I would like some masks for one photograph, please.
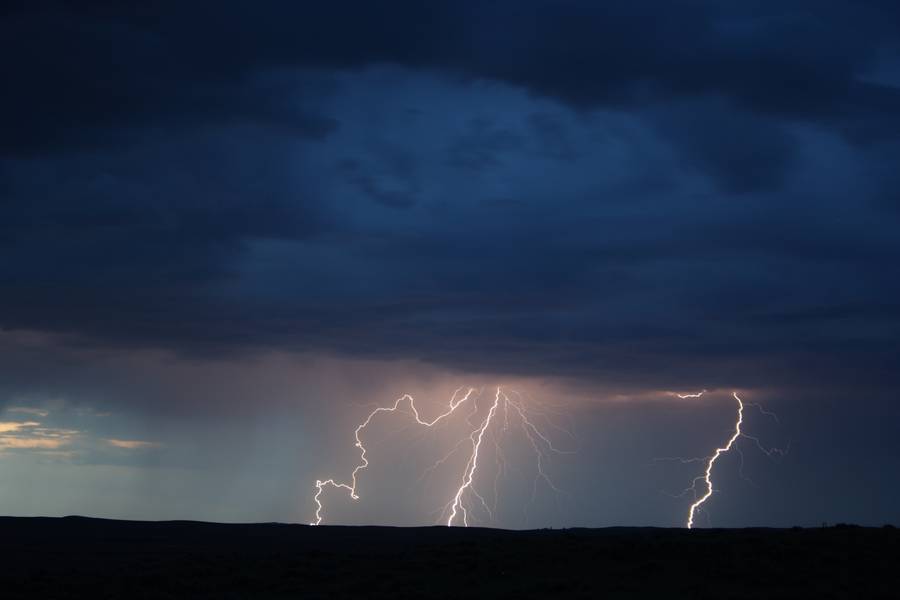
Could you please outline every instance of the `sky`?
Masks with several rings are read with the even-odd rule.
[[[466,454],[499,386],[528,405],[559,454],[539,445],[548,480],[535,476],[537,455],[521,426],[507,439],[489,430],[476,486],[490,503],[468,496],[472,524],[513,528],[632,525],[683,526],[693,495],[683,493],[706,463],[658,459],[708,457],[734,432],[737,393],[746,403],[746,437],[715,463],[713,492],[697,521],[704,526],[812,526],[823,522],[900,523],[900,276],[900,6],[889,0],[721,2],[528,0],[395,2],[30,2],[0,8],[0,46],[5,80],[0,112],[0,514],[307,523],[314,517],[316,479],[347,480],[360,459],[352,432],[372,410],[411,393],[426,420],[440,415],[457,389],[482,389],[469,421],[455,414],[436,432],[417,426],[408,409],[378,416],[364,434],[370,467],[360,475],[357,502],[339,489],[326,490],[325,523],[412,525],[440,522],[466,470]]]

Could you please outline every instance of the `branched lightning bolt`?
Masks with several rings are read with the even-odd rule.
[[[311,525],[320,525],[323,520],[323,509],[322,494],[326,486],[346,490],[354,501],[360,498],[357,492],[358,474],[369,466],[366,449],[362,441],[361,434],[377,414],[397,412],[402,406],[408,406],[417,424],[428,428],[432,427],[455,412],[457,408],[468,402],[473,405],[464,422],[473,429],[445,455],[431,466],[420,476],[420,480],[450,459],[462,446],[469,446],[470,450],[456,492],[441,512],[446,518],[446,525],[451,526],[455,524],[469,525],[469,514],[474,498],[491,519],[496,511],[498,479],[506,470],[506,460],[503,455],[501,442],[509,427],[511,409],[518,416],[523,431],[537,456],[535,491],[538,477],[543,479],[553,491],[560,491],[544,470],[545,452],[561,454],[568,452],[557,449],[551,441],[529,417],[530,411],[522,402],[512,400],[501,387],[497,387],[490,407],[486,415],[479,421],[472,421],[480,412],[477,401],[481,393],[470,387],[464,395],[461,387],[452,396],[447,410],[429,422],[422,419],[411,396],[405,395],[397,399],[392,406],[375,408],[355,430],[355,445],[360,451],[360,461],[351,474],[349,482],[339,482],[332,479],[316,480],[316,492],[313,498],[316,505],[315,518]],[[490,429],[497,469],[494,481],[494,509],[474,487],[485,438]]]
[[[496,412],[500,402],[501,390],[498,386],[496,393],[494,402],[491,407],[486,418],[478,429],[470,435],[473,445],[473,451],[466,466],[462,484],[458,489],[454,497],[449,518],[446,525],[451,526],[459,511],[462,516],[462,521],[464,526],[468,526],[467,513],[465,508],[462,504],[462,497],[464,492],[471,487],[478,464],[478,456],[484,433],[490,424],[493,417]],[[484,500],[475,491],[475,495],[479,497],[484,505]]]
[[[769,448],[765,447],[757,437],[749,435],[742,430],[744,422],[744,411],[746,407],[752,406],[758,409],[761,414],[768,416],[778,422],[778,417],[773,412],[767,411],[757,404],[743,401],[737,393],[733,391],[732,395],[738,405],[737,417],[734,426],[733,432],[722,447],[716,448],[712,455],[700,458],[692,458],[670,457],[657,460],[677,461],[683,464],[698,462],[705,462],[704,472],[693,479],[692,485],[682,492],[678,497],[693,493],[694,501],[690,506],[686,523],[688,529],[693,528],[697,512],[701,510],[703,505],[714,493],[714,487],[712,477],[713,469],[718,459],[724,454],[734,449],[739,455],[741,460],[739,468],[739,473],[742,478],[749,481],[743,473],[743,452],[735,445],[740,438],[745,438],[753,442],[757,448],[770,458],[781,457],[785,456],[789,449]],[[706,390],[693,394],[674,394],[680,398],[698,398],[704,394]],[[702,494],[697,495],[697,487],[701,481],[704,490]]]
[[[743,414],[744,406],[743,402],[737,393],[733,393],[733,397],[738,401],[738,415],[734,431],[732,435],[724,446],[716,449],[714,453],[708,460],[704,474],[702,477],[706,486],[706,490],[704,494],[690,506],[688,518],[686,525],[688,529],[692,529],[695,514],[698,509],[713,494],[713,486],[711,478],[711,474],[714,464],[722,454],[729,451],[732,447],[734,443],[741,435],[741,426],[743,422]]]
[[[360,471],[368,467],[369,463],[360,435],[361,431],[367,427],[378,413],[389,413],[396,412],[404,401],[408,402],[411,411],[417,423],[427,427],[432,427],[455,411],[457,407],[469,400],[474,392],[475,388],[469,388],[463,396],[459,395],[462,388],[458,388],[452,396],[447,410],[431,421],[422,420],[416,407],[414,399],[408,394],[404,395],[397,399],[391,407],[379,407],[373,410],[361,424],[355,429],[355,446],[360,449],[360,462],[352,471],[350,483],[338,483],[334,479],[316,480],[317,491],[313,498],[316,504],[315,519],[312,525],[321,525],[323,506],[321,500],[321,495],[326,485],[347,490],[353,500],[358,500],[357,487],[357,477]]]

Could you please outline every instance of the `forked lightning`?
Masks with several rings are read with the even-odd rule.
[[[495,449],[494,453],[498,469],[494,484],[496,491],[496,482],[505,466],[497,430],[502,436],[509,428],[511,410],[518,418],[518,423],[536,454],[535,492],[539,478],[555,491],[560,491],[544,471],[544,461],[549,453],[559,454],[567,452],[556,448],[536,424],[532,412],[522,396],[512,391],[517,399],[512,398],[500,387],[496,387],[489,410],[475,425],[470,420],[484,409],[479,408],[478,399],[483,395],[474,388],[459,388],[453,393],[446,411],[429,421],[422,418],[411,395],[403,395],[390,406],[375,408],[356,429],[354,434],[355,446],[360,452],[360,460],[351,473],[349,480],[341,482],[332,478],[316,481],[316,492],[313,498],[316,506],[315,520],[310,523],[317,526],[323,522],[324,501],[323,494],[326,487],[345,490],[353,500],[358,500],[358,475],[370,465],[362,434],[376,416],[382,413],[395,413],[406,407],[418,426],[432,428],[452,415],[463,405],[470,404],[471,410],[467,418],[463,419],[467,432],[450,452],[429,468],[427,472],[446,462],[450,456],[463,447],[469,447],[469,452],[454,495],[441,511],[447,526],[460,525],[469,527],[469,516],[474,500],[491,516],[492,511],[476,488],[479,467],[483,458],[483,444],[487,431],[493,431]],[[502,413],[502,421],[497,418]]]
[[[692,485],[682,493],[693,493],[694,501],[689,508],[686,526],[689,530],[694,527],[696,515],[703,505],[714,493],[714,486],[712,477],[713,469],[718,459],[724,454],[734,449],[738,451],[735,445],[739,439],[744,438],[753,441],[757,448],[771,458],[775,456],[784,456],[787,451],[776,448],[765,448],[757,437],[746,434],[742,429],[744,422],[744,411],[746,406],[756,406],[761,414],[771,417],[778,421],[777,415],[764,409],[757,404],[744,402],[737,393],[733,391],[732,395],[738,405],[736,420],[733,428],[733,432],[722,447],[716,448],[712,455],[702,458],[690,458],[662,459],[666,460],[676,460],[683,463],[704,462],[705,466],[704,472],[693,480]],[[704,390],[698,393],[688,394],[675,394],[680,398],[699,398],[707,391]],[[698,495],[697,485],[702,481],[703,492]]]

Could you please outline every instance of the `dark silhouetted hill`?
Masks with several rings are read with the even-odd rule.
[[[0,518],[0,598],[221,598],[225,599],[310,598],[571,598],[900,598],[900,533],[894,528],[837,527],[806,529],[699,530],[627,528],[514,531],[452,528],[318,527],[278,524],[231,525],[196,522],[132,522],[71,517],[67,518]]]

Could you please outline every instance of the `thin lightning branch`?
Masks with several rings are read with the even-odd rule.
[[[546,473],[543,468],[544,453],[537,442],[536,438],[540,439],[546,446],[549,451],[559,454],[567,453],[554,447],[551,441],[539,431],[537,427],[530,421],[522,407],[518,404],[513,402],[509,402],[520,416],[523,424],[523,429],[535,453],[537,463],[537,473],[534,479],[532,487],[532,495],[529,503],[526,507],[526,515],[527,513],[527,507],[534,503],[537,492],[537,487],[538,479],[543,479],[551,489],[557,492],[562,492],[553,482]]]
[[[739,466],[738,473],[740,478],[745,481],[755,486],[756,484],[744,473],[745,459],[744,454],[738,445],[733,448],[739,457]]]
[[[516,409],[522,420],[526,431],[530,431],[540,438],[552,452],[560,454],[569,454],[573,452],[569,451],[563,451],[555,448],[551,441],[529,420],[524,409],[517,403],[513,402],[506,398],[507,403]]]
[[[546,425],[564,434],[572,441],[577,441],[577,437],[574,433],[571,428],[564,427],[556,423],[549,419],[549,415],[560,417],[569,418],[569,415],[544,407],[544,410],[537,410],[530,407],[528,400],[525,395],[515,390],[511,390],[519,399],[518,404],[523,407],[527,407],[527,413],[537,415],[544,417]]]
[[[653,458],[653,462],[678,462],[682,464],[689,464],[691,463],[708,461],[712,457],[708,456],[703,457],[694,457],[690,458],[680,457],[657,457]]]
[[[762,445],[761,441],[756,437],[745,434],[742,433],[742,437],[751,440],[759,450],[769,458],[775,459],[776,458],[782,458],[786,456],[790,449],[790,441],[788,441],[787,447],[783,449],[775,447],[769,448]]]
[[[450,459],[460,448],[466,442],[465,438],[458,441],[456,445],[445,455],[423,471],[423,472],[416,481],[419,482],[426,478],[431,473]]]
[[[765,410],[760,404],[753,402],[745,402],[745,406],[751,406],[757,409],[761,414],[769,417],[773,419],[778,424],[780,424],[780,421],[777,415],[773,412]]]
[[[507,463],[505,455],[503,451],[502,443],[505,439],[506,434],[508,430],[508,406],[504,402],[504,426],[493,430],[492,438],[494,446],[495,468],[495,475],[493,485],[494,514],[498,513],[498,508],[500,495],[499,490],[500,479],[506,476],[507,468]]]

